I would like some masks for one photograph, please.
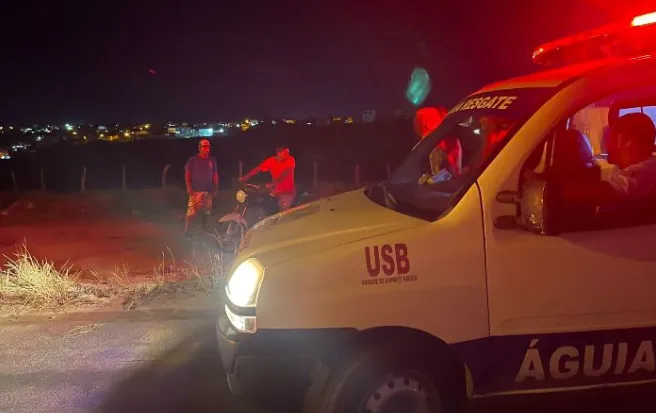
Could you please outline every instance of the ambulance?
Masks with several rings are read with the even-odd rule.
[[[228,277],[217,329],[221,359],[232,393],[247,395],[263,387],[275,389],[308,380],[304,406],[307,412],[337,413],[394,412],[457,412],[478,398],[656,383],[656,207],[653,220],[580,228],[573,217],[596,213],[562,205],[551,188],[567,179],[602,179],[616,168],[606,160],[606,137],[615,120],[627,113],[640,112],[656,120],[656,54],[656,12],[546,44],[534,51],[533,62],[545,66],[539,73],[492,84],[465,98],[452,108],[437,130],[415,147],[388,181],[297,207],[259,222],[245,236]],[[461,142],[464,173],[436,180],[421,179],[430,171],[429,154],[439,141],[455,137]]]

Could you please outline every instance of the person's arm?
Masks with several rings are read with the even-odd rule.
[[[192,183],[191,170],[191,157],[187,162],[185,166],[185,176],[186,190],[189,195],[192,195],[193,191]]]
[[[245,182],[247,181],[254,176],[261,172],[265,172],[267,170],[266,166],[267,160],[266,160],[261,163],[261,164],[254,168],[245,175],[239,179],[241,180],[239,181]]]
[[[214,194],[217,194],[218,192],[219,179],[218,170],[216,162],[216,160],[214,160],[213,165],[212,177]]]

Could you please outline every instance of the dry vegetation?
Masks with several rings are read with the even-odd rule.
[[[172,252],[162,253],[162,258],[149,277],[133,278],[128,263],[121,263],[107,274],[93,273],[90,282],[81,281],[80,274],[67,264],[59,267],[46,259],[38,260],[28,250],[25,244],[19,246],[12,257],[6,257],[6,263],[0,270],[0,304],[12,313],[30,310],[58,310],[73,307],[94,306],[119,302],[126,311],[132,310],[139,304],[163,293],[208,292],[216,290],[223,283],[223,255],[207,253],[201,256],[195,256],[191,262],[177,262]]]

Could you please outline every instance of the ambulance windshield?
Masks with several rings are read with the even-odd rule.
[[[482,170],[528,118],[550,97],[556,92],[556,88],[524,88],[480,93],[466,98],[452,109],[437,130],[420,142],[407,157],[389,181],[368,190],[367,194],[371,200],[402,213],[431,221],[437,219],[457,201],[477,178]]]

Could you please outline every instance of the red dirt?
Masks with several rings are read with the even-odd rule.
[[[135,211],[135,205],[147,204],[157,200],[136,198],[152,198],[135,192],[128,195],[130,202],[124,202],[125,194],[120,194],[121,199],[111,193],[97,194],[56,195],[48,194],[27,194],[22,197],[34,205],[16,208],[0,218],[0,264],[5,264],[7,256],[11,258],[19,245],[25,242],[28,250],[35,258],[53,261],[58,265],[69,264],[82,272],[83,278],[90,279],[91,270],[106,277],[114,270],[126,266],[129,270],[130,278],[151,275],[164,259],[167,265],[172,263],[172,255],[178,264],[183,264],[191,255],[190,247],[182,238],[182,223],[179,219],[180,211],[162,209],[157,217],[148,216],[140,211]]]

